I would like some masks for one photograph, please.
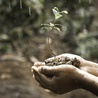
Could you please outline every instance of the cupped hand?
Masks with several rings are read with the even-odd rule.
[[[37,80],[41,87],[45,88],[45,89],[48,89],[57,94],[63,94],[79,88],[85,88],[86,85],[87,85],[87,88],[86,89],[89,91],[90,91],[96,94],[97,91],[98,91],[98,88],[97,88],[93,90],[91,89],[89,90],[89,89],[87,89],[87,88],[89,88],[89,86],[91,86],[92,87],[92,84],[94,86],[94,89],[95,87],[98,87],[98,86],[95,86],[94,82],[96,82],[97,79],[94,80],[95,76],[97,76],[96,78],[98,77],[98,71],[97,70],[98,69],[98,64],[90,61],[88,61],[77,55],[74,55],[74,54],[68,54],[68,53],[62,54],[55,57],[51,57],[51,58],[45,60],[44,62],[36,62],[34,63],[34,66],[32,66],[31,70],[32,70],[34,78]],[[83,83],[83,81],[86,81],[86,85],[83,85],[83,84],[85,84],[85,82]],[[90,80],[92,83],[90,84]],[[82,84],[82,87],[81,87],[81,84]],[[84,76],[86,76],[86,78]],[[97,85],[98,83],[96,83]],[[80,80],[80,83],[79,83]],[[82,83],[80,84],[80,83]],[[90,85],[88,86],[88,85]],[[82,73],[82,74],[81,73]],[[93,79],[93,80],[92,79]],[[82,81],[82,82],[81,81]],[[92,81],[93,81],[93,82]],[[93,84],[94,84],[94,85]]]
[[[80,69],[93,75],[98,76],[98,70],[97,72],[98,66],[98,64],[84,59],[81,57],[77,55],[66,53],[64,54],[63,54],[53,57],[47,59],[43,62],[36,62],[35,61],[34,66],[38,67],[41,66],[55,66],[62,65],[62,64],[66,66],[66,64],[70,66],[71,65],[72,65],[78,68],[79,69]]]
[[[77,75],[78,73],[78,68],[77,68],[74,66],[70,65],[70,66],[68,65],[64,66],[66,65],[61,65],[59,66],[42,66],[38,67],[34,66],[32,68],[35,79],[37,80],[41,87],[46,88],[44,89],[48,89],[57,94],[61,94],[66,93],[79,88]]]
[[[35,66],[37,67],[46,65],[47,66],[56,66],[64,64],[66,65],[67,64],[72,65],[80,69],[84,69],[88,65],[85,64],[86,60],[81,57],[77,55],[66,53],[53,57],[47,59],[43,62],[35,62],[34,65]]]

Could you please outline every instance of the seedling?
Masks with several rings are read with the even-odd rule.
[[[48,34],[48,39],[47,37],[48,41],[47,39],[47,44],[52,55],[52,56],[56,56],[53,52],[50,46],[49,35],[49,34],[53,32],[53,30],[58,30],[56,31],[61,32],[60,28],[56,26],[63,26],[60,24],[56,24],[57,20],[63,17],[64,14],[68,14],[68,12],[66,11],[58,11],[60,10],[56,7],[55,6],[52,10],[54,15],[54,18],[53,22],[51,22],[47,24],[42,24],[41,23],[42,27],[41,29],[45,29],[50,31],[46,34]]]
[[[51,53],[52,53],[53,57],[45,60],[46,61],[44,61],[47,66],[55,66],[59,65],[66,64],[72,65],[79,68],[80,62],[77,58],[70,59],[69,57],[61,56],[56,56],[53,52],[50,46],[49,39],[49,34],[52,33],[52,32],[54,29],[58,31],[59,32],[61,32],[60,28],[56,27],[59,26],[57,25],[62,26],[61,24],[56,24],[57,20],[63,17],[63,14],[68,14],[68,12],[66,11],[62,11],[60,12],[57,7],[54,7],[52,11],[53,11],[54,17],[54,21],[47,24],[42,24],[42,29],[48,29],[49,30],[48,35],[48,39],[47,44]]]

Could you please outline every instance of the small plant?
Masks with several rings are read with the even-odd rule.
[[[53,52],[50,46],[49,37],[49,35],[54,29],[58,31],[59,32],[61,32],[60,28],[56,26],[59,26],[57,25],[62,26],[61,24],[56,24],[57,20],[63,17],[63,14],[68,14],[68,12],[66,11],[58,11],[60,10],[56,7],[55,6],[52,10],[54,15],[54,21],[47,24],[40,24],[42,25],[42,29],[44,29],[49,30],[48,35],[47,45],[48,45],[50,51],[53,56],[56,56]]]

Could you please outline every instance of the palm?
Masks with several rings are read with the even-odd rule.
[[[78,88],[76,84],[76,81],[73,81],[77,78],[76,75],[76,71],[75,71],[77,68],[71,65],[70,66],[68,65],[64,66],[66,65],[62,65],[53,67],[44,66],[44,70],[43,67],[43,66],[36,68],[38,67],[33,67],[35,78],[40,84],[43,88],[46,88],[54,92],[55,93],[61,94],[74,90]]]
[[[55,81],[55,83],[56,84],[52,85],[52,89],[51,90],[55,93],[61,94],[69,92],[78,88],[74,85],[74,83],[73,79],[69,78],[67,78],[69,77],[65,75],[64,77],[60,76],[62,77],[54,77],[56,78],[52,81]],[[73,82],[72,83],[72,81],[73,81]],[[59,90],[58,91],[58,89],[59,89]]]

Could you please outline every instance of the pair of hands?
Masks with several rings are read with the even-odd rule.
[[[48,89],[57,94],[61,94],[69,92],[73,90],[75,90],[81,88],[81,84],[80,86],[78,81],[83,77],[81,77],[79,76],[81,71],[89,72],[88,67],[90,67],[89,64],[87,64],[86,60],[81,57],[77,55],[69,54],[65,53],[67,54],[64,54],[56,56],[56,62],[54,57],[53,57],[46,60],[44,61],[46,62],[38,62],[34,63],[34,65],[31,69],[33,73],[33,75],[36,80],[40,85],[42,87],[46,89]],[[60,61],[60,57],[61,58],[63,57],[67,59],[63,60],[65,59],[61,59],[61,61],[64,63],[59,63]],[[57,62],[60,64],[58,66],[56,63]]]

